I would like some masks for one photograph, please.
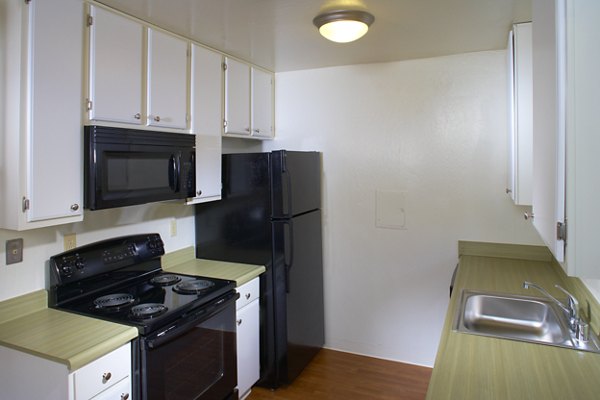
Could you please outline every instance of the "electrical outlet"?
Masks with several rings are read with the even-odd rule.
[[[66,234],[64,237],[64,250],[67,251],[73,249],[77,246],[76,243],[76,235],[77,234],[74,233],[70,234]]]
[[[177,221],[174,217],[170,222],[170,233],[171,237],[173,237],[177,235]]]
[[[6,265],[22,262],[23,258],[23,238],[18,239],[6,240]]]

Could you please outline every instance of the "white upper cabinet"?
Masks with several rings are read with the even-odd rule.
[[[192,131],[196,136],[196,197],[191,201],[195,203],[221,199],[221,158],[222,146],[221,142],[223,91],[222,84],[223,80],[222,55],[197,45],[193,44],[192,49],[191,99],[192,103]]]
[[[98,123],[127,124],[183,130],[189,129],[188,122],[188,69],[189,61],[188,52],[189,42],[154,28],[150,28],[138,21],[97,6],[90,6],[89,28],[89,51],[88,118],[90,123]]]
[[[532,199],[533,127],[532,118],[533,105],[532,98],[533,91],[532,82],[532,23],[514,24],[509,36],[508,46],[509,96],[509,156],[507,192],[516,205],[531,205]]]
[[[600,147],[600,113],[598,109],[598,98],[600,91],[600,54],[597,47],[600,42],[600,3],[596,0],[568,0],[565,5],[566,63],[565,114],[566,138],[566,181],[566,210],[567,228],[566,265],[568,274],[591,278],[600,278],[600,248],[597,241],[600,224],[600,198],[599,173],[600,164],[598,154]]]
[[[249,136],[251,133],[250,129],[251,117],[250,66],[230,58],[226,58],[225,83],[225,113],[224,132],[228,134],[245,135]]]
[[[188,71],[188,42],[149,27],[148,32],[148,59],[147,82],[148,125],[152,126],[182,129],[187,129],[187,99]]]
[[[554,1],[534,0],[532,7],[533,15],[533,100],[533,185],[532,202],[533,224],[547,246],[559,262],[564,261],[564,240],[557,238],[557,224],[564,224],[564,210],[565,189],[564,185],[565,159],[564,143],[565,139],[564,124],[560,122],[559,112],[564,114],[564,98],[557,87],[565,81],[557,65],[560,58],[560,44],[557,40],[557,9]]]
[[[144,114],[142,98],[143,72],[144,27],[140,23],[98,7],[91,6],[90,13],[89,49],[90,54],[89,67],[89,120],[94,121],[108,121],[139,125],[143,123]]]
[[[273,125],[273,75],[258,69],[252,67],[251,71],[252,81],[252,134],[259,137],[272,138],[274,134]]]
[[[273,120],[273,74],[264,71],[233,59],[227,57],[225,75],[225,107],[224,130],[225,135],[263,139],[269,139],[274,137]]]
[[[83,24],[84,8],[81,0],[57,0],[50,2],[43,1],[25,2],[3,1],[0,16],[0,24],[3,28],[3,38],[0,42],[0,50],[5,57],[0,70],[1,103],[6,106],[1,115],[2,123],[1,169],[3,177],[0,181],[0,227],[8,229],[21,230],[80,221],[83,215],[82,146],[82,118]]]
[[[534,225],[550,249],[569,275],[591,278],[600,278],[600,267],[597,262],[600,257],[600,249],[597,244],[597,229],[600,224],[600,189],[598,185],[598,164],[597,150],[600,146],[600,136],[597,131],[600,121],[600,114],[597,109],[597,96],[600,91],[600,57],[596,47],[600,40],[600,28],[597,23],[600,18],[600,2],[593,0],[533,0],[533,16],[534,138],[533,201]]]

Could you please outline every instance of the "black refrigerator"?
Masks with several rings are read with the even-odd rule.
[[[260,301],[261,329],[261,378],[258,385],[274,388],[294,380],[324,344],[324,321],[321,210],[321,153],[278,150],[268,153],[227,154],[222,156],[222,200],[197,205],[195,217],[196,256],[200,258],[265,265],[267,271],[260,277],[261,293]]]

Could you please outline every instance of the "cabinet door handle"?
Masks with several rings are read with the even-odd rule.
[[[244,130],[247,132],[250,132],[250,128],[246,127]]]
[[[242,319],[237,319],[236,322],[238,326],[242,324]]]
[[[121,395],[121,400],[128,400],[129,398],[129,393],[125,393]]]
[[[250,292],[249,294],[248,292],[245,296],[246,300],[248,300],[251,296]]]
[[[198,197],[199,196],[202,194],[202,190],[198,190],[196,193]]]
[[[260,129],[253,129],[253,132],[258,134],[259,132],[260,134]]]
[[[73,203],[70,207],[71,211],[77,211],[79,208],[79,206],[76,202],[74,205]]]
[[[110,372],[107,372],[102,375],[102,383],[106,383],[107,382],[111,379],[112,375]]]
[[[136,113],[134,116],[135,119],[139,120],[141,119],[141,115],[140,113]]]
[[[160,122],[160,116],[155,116],[153,119],[155,120],[153,121]]]
[[[527,212],[525,212],[524,215],[524,219],[527,220],[531,219],[532,221],[534,218],[534,214],[532,211],[530,214]]]

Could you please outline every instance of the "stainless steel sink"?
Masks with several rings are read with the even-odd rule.
[[[508,339],[546,344],[588,351],[600,352],[597,340],[594,336],[587,342],[575,341],[572,337],[562,310],[552,302],[544,298],[463,290],[458,310],[455,319],[454,330],[465,333]]]

